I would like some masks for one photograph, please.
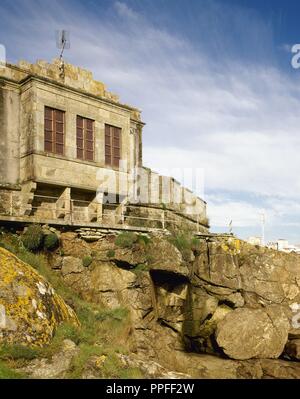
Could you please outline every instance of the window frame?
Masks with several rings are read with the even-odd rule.
[[[120,162],[122,158],[122,128],[113,125],[107,124],[105,124],[104,135],[104,150],[105,166],[106,166],[119,169],[120,165]],[[118,149],[119,155],[116,157],[115,154],[115,150]],[[118,136],[116,139],[115,135],[115,132],[118,132]],[[118,140],[118,145],[115,145],[115,140]],[[108,145],[107,137],[109,137],[109,143]],[[107,154],[107,150],[109,147],[109,154]],[[118,164],[118,166],[115,162],[117,158]],[[109,131],[109,134],[106,133]],[[110,161],[107,160],[110,159]]]
[[[76,158],[82,160],[82,161],[95,162],[95,120],[85,117],[81,115],[76,115]],[[92,141],[92,149],[88,149],[87,143]],[[88,132],[92,132],[92,140],[87,138],[88,136]],[[82,131],[82,137],[79,137],[78,132],[79,129],[83,130]],[[88,129],[88,122],[91,122],[92,126],[92,129]],[[89,159],[87,155],[88,153],[92,153],[92,159]],[[82,142],[82,147],[79,147],[78,141],[81,140]],[[82,122],[82,126],[80,127],[78,123],[79,120],[83,121]],[[79,155],[79,151],[82,151],[82,156]]]
[[[44,152],[57,155],[64,156],[65,152],[65,111],[55,108],[48,106],[44,106]],[[62,146],[62,150],[61,152],[57,150],[58,146]],[[62,126],[62,130],[58,130],[57,128],[60,124]],[[58,141],[58,136],[62,136],[62,141]],[[49,115],[46,113],[50,111],[51,117],[49,120]],[[62,115],[62,119],[60,120],[57,115]],[[51,127],[49,129],[49,124],[46,122],[50,122]]]

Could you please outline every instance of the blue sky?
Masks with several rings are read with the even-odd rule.
[[[66,51],[66,60],[91,70],[96,78],[104,82],[109,90],[119,94],[123,102],[135,105],[143,110],[143,119],[147,124],[144,130],[144,163],[155,170],[165,172],[173,168],[204,169],[204,192],[213,231],[227,231],[229,221],[233,220],[234,232],[243,237],[260,234],[260,213],[266,214],[266,239],[286,238],[295,243],[300,243],[300,183],[298,175],[300,168],[300,71],[291,67],[291,46],[300,42],[299,14],[300,5],[299,1],[211,0],[97,0],[80,1],[72,0],[50,1],[18,0],[12,1],[1,0],[0,5],[0,43],[5,44],[9,61],[45,59],[50,61],[58,55],[55,40],[55,29],[68,29],[71,36],[71,49]]]

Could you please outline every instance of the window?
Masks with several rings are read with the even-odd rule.
[[[119,163],[121,156],[121,130],[120,128],[109,125],[105,125],[105,164],[110,166],[119,167]]]
[[[77,116],[77,133],[76,137],[77,145],[77,158],[90,161],[94,161],[94,121],[90,119],[84,118],[80,116]]]
[[[53,109],[45,106],[44,121],[44,147],[45,151],[61,155],[65,154],[64,153],[64,125],[65,115],[64,111]]]

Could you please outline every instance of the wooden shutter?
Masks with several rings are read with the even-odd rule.
[[[64,112],[59,110],[54,110],[55,119],[55,151],[53,151],[57,154],[63,155],[64,153]]]
[[[44,147],[45,151],[63,155],[64,153],[64,112],[59,110],[53,109],[45,106],[44,130]]]
[[[112,135],[111,126],[107,125],[105,125],[105,164],[107,165],[111,165],[112,163],[112,148],[111,144],[112,138],[111,140]]]
[[[118,167],[119,167],[120,155],[120,133],[121,129],[119,128],[114,127],[113,129],[112,146],[112,152],[113,162],[113,166]]]
[[[90,119],[84,118],[80,116],[77,116],[77,133],[76,137],[77,143],[77,158],[85,160],[94,161],[94,121]]]
[[[77,143],[77,158],[82,159],[84,159],[84,127],[83,118],[79,116],[77,116],[77,133],[76,137]]]
[[[49,152],[53,152],[53,144],[54,140],[53,135],[53,110],[47,107],[45,107],[44,128],[44,147],[45,151]]]
[[[106,165],[117,167],[119,167],[119,162],[121,158],[121,130],[120,128],[108,125],[105,125],[105,161]]]
[[[94,159],[94,121],[93,121],[89,119],[85,119],[85,159],[91,161],[95,160]]]

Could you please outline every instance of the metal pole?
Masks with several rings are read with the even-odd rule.
[[[165,229],[165,213],[163,209],[162,214],[162,228]]]
[[[261,244],[263,246],[265,246],[265,215],[263,212],[261,215],[261,227],[262,231]]]

